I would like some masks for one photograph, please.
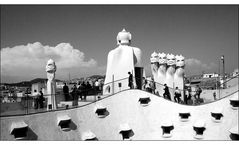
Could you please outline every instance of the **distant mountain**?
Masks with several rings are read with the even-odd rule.
[[[39,82],[46,82],[48,80],[45,78],[37,78],[30,81],[31,84]]]
[[[93,82],[99,79],[104,79],[105,77],[106,76],[98,75],[94,75],[84,78],[85,77],[80,78],[77,78],[71,79],[71,82],[76,82],[89,81],[93,81]]]
[[[86,78],[89,79],[87,78],[92,79],[104,79],[105,77],[106,76],[98,75],[93,75],[89,77]]]
[[[25,87],[31,87],[32,84],[39,82],[45,82],[49,79],[43,78],[37,78],[35,79],[34,79],[30,81],[24,81],[16,83],[2,83],[5,85],[10,86]],[[56,81],[60,81],[62,80],[56,79]]]
[[[84,81],[84,78],[73,78],[75,79],[71,79],[71,83],[72,82]]]
[[[11,86],[24,87],[30,87],[31,86],[31,82],[27,81],[22,81],[24,82],[12,83],[4,83],[4,85]]]
[[[46,78],[35,78],[35,79],[28,81],[24,81],[16,83],[1,83],[4,85],[10,86],[25,87],[31,87],[32,84],[39,82],[47,82],[48,79]],[[75,78],[70,81],[74,82],[83,81],[87,80],[87,81],[91,80],[94,81],[98,79],[104,79],[105,77],[106,76],[98,75],[92,75],[92,76],[84,78]],[[57,79],[55,80],[58,82],[64,82],[64,81]]]
[[[47,82],[48,79],[46,78],[37,78],[35,79],[34,79],[30,81],[31,83],[31,84],[39,82]],[[54,80],[57,82],[64,82],[62,80],[56,79]]]

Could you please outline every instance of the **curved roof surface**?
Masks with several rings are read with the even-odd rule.
[[[197,121],[201,120],[205,121],[205,129],[202,140],[231,140],[229,130],[238,125],[238,109],[236,110],[232,109],[230,102],[230,98],[239,93],[235,94],[215,102],[197,106],[188,106],[175,103],[149,93],[139,90],[126,90],[96,102],[77,108],[60,111],[56,111],[30,115],[13,117],[1,117],[1,140],[15,140],[13,135],[8,134],[12,123],[19,121],[23,121],[29,126],[28,139],[37,140],[81,140],[81,134],[89,130],[95,134],[98,140],[122,140],[122,136],[119,132],[120,124],[128,124],[134,133],[130,140],[196,140],[194,137],[195,133],[193,126]],[[70,131],[62,131],[57,122],[57,117],[63,115],[68,115],[71,119],[71,124],[69,125]],[[174,127],[171,133],[171,138],[163,138],[161,124],[166,121],[171,121]],[[108,113],[104,118],[98,117],[94,110],[98,103],[106,107],[108,112]],[[221,122],[215,123],[212,118],[211,113],[216,108],[221,108],[223,116]],[[183,122],[180,120],[179,113],[182,110],[190,112],[190,116],[188,120]],[[139,99],[142,96],[149,96],[151,100],[147,106],[141,105]]]

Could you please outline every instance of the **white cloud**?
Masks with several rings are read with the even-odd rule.
[[[188,58],[190,59],[186,59],[185,62],[187,66],[192,66],[196,64],[196,65],[200,65],[201,63],[201,61],[193,58]]]
[[[204,63],[197,59],[193,58],[188,58],[190,59],[186,59],[185,62],[186,70],[187,70],[192,73],[199,74],[203,71],[210,72],[215,71],[217,67],[217,65],[213,62],[212,62],[208,64]]]
[[[88,68],[96,66],[97,62],[93,59],[91,58],[87,61],[86,62],[84,53],[77,49],[75,49],[68,43],[61,43],[54,47],[46,45],[45,46],[38,42],[36,42],[32,44],[30,43],[26,45],[21,45],[10,48],[9,47],[1,49],[1,73],[9,76],[14,75],[21,75],[29,75],[25,73],[39,74],[39,70],[41,72],[45,71],[45,66],[48,59],[52,58],[56,63],[58,69],[80,68],[85,67],[83,68]]]

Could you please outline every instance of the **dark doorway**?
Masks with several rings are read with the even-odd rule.
[[[143,71],[143,67],[135,67],[135,77],[137,88],[138,89],[142,89],[142,83]]]

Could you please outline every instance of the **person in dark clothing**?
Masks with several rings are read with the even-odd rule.
[[[181,92],[180,91],[178,88],[177,86],[174,94],[175,95],[174,98],[175,102],[180,103]]]
[[[39,107],[42,108],[43,108],[44,104],[44,99],[42,90],[38,93],[40,93],[39,100]]]
[[[167,99],[171,100],[171,98],[168,86],[166,85],[168,84],[164,84],[165,88],[164,87],[164,92],[163,96],[166,100]]]
[[[133,75],[129,72],[128,71],[129,76],[128,81],[128,86],[131,88],[129,89],[133,89]]]
[[[73,87],[72,93],[71,91],[73,99],[73,106],[78,106],[78,101],[79,97],[77,92],[77,88],[75,84]]]
[[[192,105],[193,104],[192,95],[192,91],[190,86],[187,90],[188,94],[187,96],[187,100],[186,100],[188,105]]]
[[[215,101],[216,99],[216,92],[213,92],[213,95]]]
[[[151,83],[150,82],[146,80],[145,82],[146,86],[145,84],[146,91],[151,93]]]
[[[202,90],[199,86],[198,84],[197,87],[196,93],[197,99],[200,99],[200,95],[202,92]]]
[[[65,99],[65,101],[68,101],[69,99],[69,89],[67,85],[65,84],[67,83],[64,83],[63,90],[64,95]]]
[[[156,85],[154,80],[153,77],[151,82],[150,83],[151,91],[154,95],[155,93]]]
[[[187,90],[188,91],[188,95],[187,100],[191,100],[192,96],[192,91],[190,86]]]
[[[38,90],[34,90],[34,94],[33,99],[34,103],[33,101],[34,105],[33,103],[34,109],[38,109],[39,99],[40,94],[36,91]]]
[[[183,98],[184,96],[184,101],[186,105],[187,103],[189,94],[187,89],[185,89],[184,92],[185,92]]]
[[[85,82],[83,81],[81,85],[82,87],[82,95],[84,100],[86,100],[87,95],[87,91],[86,88],[87,90]]]
[[[89,95],[89,93],[92,88],[91,84],[87,81],[86,88],[86,95]]]

